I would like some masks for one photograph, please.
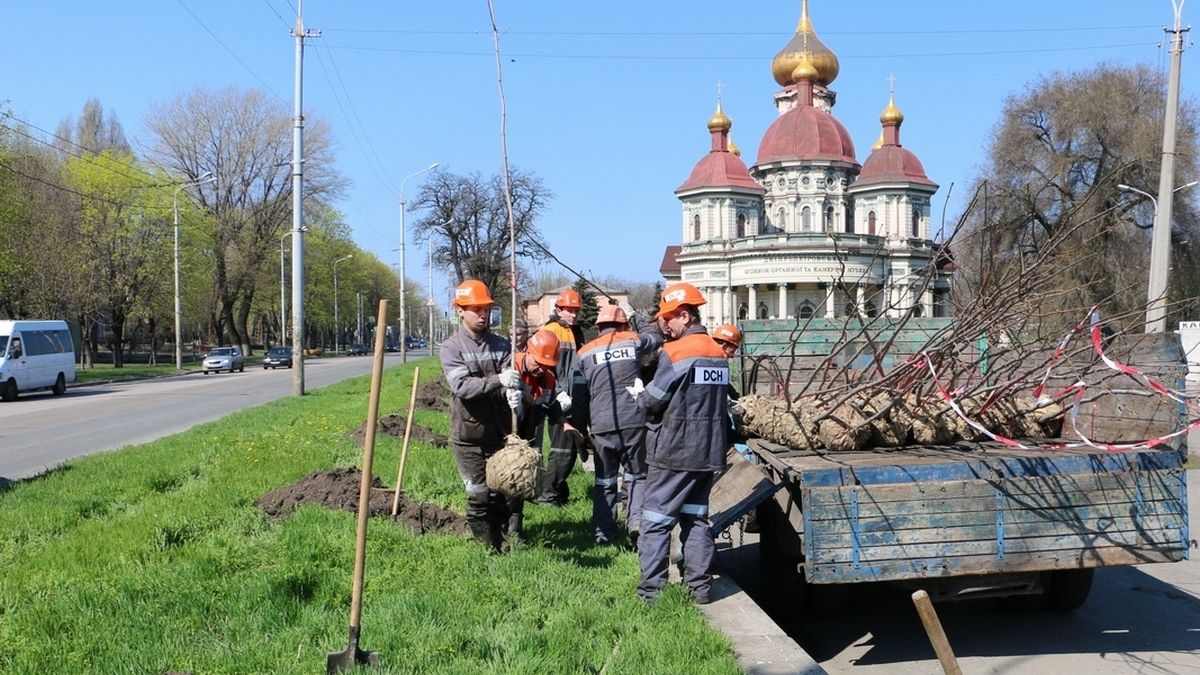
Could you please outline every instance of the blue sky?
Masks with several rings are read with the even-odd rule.
[[[717,81],[723,82],[724,109],[734,122],[732,135],[750,165],[762,134],[775,116],[771,59],[794,33],[801,1],[727,2],[497,0],[508,112],[508,148],[512,165],[535,171],[556,195],[539,225],[551,248],[565,262],[594,275],[654,281],[664,247],[680,239],[680,205],[672,193],[709,148],[706,121],[715,108]],[[1168,60],[1162,29],[1173,17],[1170,0],[1000,0],[899,2],[810,0],[810,12],[817,34],[840,58],[835,115],[853,135],[860,163],[879,133],[878,115],[887,103],[889,74],[895,76],[896,102],[905,115],[901,142],[921,158],[930,177],[941,185],[934,206],[939,215],[952,182],[946,219],[951,223],[965,201],[965,188],[979,165],[1004,99],[1045,73],[1084,69],[1100,62],[1146,63],[1166,71]],[[486,1],[310,0],[304,3],[305,24],[323,36],[307,43],[304,108],[332,123],[339,150],[338,167],[354,183],[338,206],[352,225],[356,243],[390,263],[397,262],[399,180],[433,162],[456,173],[500,171],[499,106]],[[19,4],[7,9],[0,94],[18,117],[49,131],[94,96],[119,117],[132,141],[143,137],[147,109],[200,85],[268,89],[292,107],[295,0],[182,0],[75,2]],[[407,276],[425,283],[424,250],[408,234]],[[1192,50],[1184,53],[1182,94],[1190,99],[1200,81]],[[412,200],[422,177],[407,182],[405,195]]]

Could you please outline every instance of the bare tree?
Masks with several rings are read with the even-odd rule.
[[[464,176],[440,170],[430,175],[411,204],[411,210],[427,212],[413,227],[419,242],[432,237],[435,264],[452,275],[456,283],[467,278],[480,279],[491,289],[494,296],[510,289],[508,258],[508,224],[502,177],[497,175],[485,180],[477,172]],[[518,257],[533,258],[542,256],[542,242],[535,221],[553,195],[535,174],[514,169],[510,176]]]
[[[248,319],[251,313],[262,261],[272,259],[291,217],[292,184],[290,175],[292,121],[285,105],[265,92],[231,87],[219,90],[198,88],[151,110],[146,121],[151,134],[148,157],[184,182],[195,182],[210,170],[219,180],[187,189],[211,218],[201,241],[191,243],[205,247],[211,256],[215,310],[212,322],[219,332],[249,351]],[[340,193],[345,181],[333,166],[331,131],[322,119],[305,118],[305,200],[328,200]]]

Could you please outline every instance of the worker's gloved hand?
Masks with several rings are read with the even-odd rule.
[[[635,401],[636,401],[645,388],[644,384],[640,378],[635,378],[633,385],[626,387],[626,390]]]
[[[515,369],[509,368],[502,371],[499,375],[499,380],[503,388],[511,390],[515,389],[519,390],[521,385],[521,379],[519,374]]]
[[[560,391],[557,395],[555,400],[559,403],[561,409],[564,414],[569,412],[572,406],[572,399],[566,391]]]
[[[740,418],[745,415],[745,407],[737,401],[731,399],[728,404],[728,410],[730,414],[735,417]]]
[[[506,389],[505,394],[508,405],[514,410],[518,410],[522,401],[523,394],[522,389],[518,388],[516,389]]]

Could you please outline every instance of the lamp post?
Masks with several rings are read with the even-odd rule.
[[[400,273],[399,324],[401,334],[400,338],[401,362],[407,363],[407,334],[405,294],[406,290],[405,273],[405,220],[406,200],[404,194],[405,183],[410,179],[423,173],[437,168],[438,162],[434,163],[405,177],[400,184],[400,245],[399,249],[400,261]]]
[[[337,354],[339,350],[340,326],[339,310],[338,283],[338,276],[337,265],[352,258],[354,254],[349,254],[334,261],[333,266],[334,287],[335,339],[335,344],[334,353]]]
[[[174,263],[174,320],[175,342],[175,366],[177,370],[182,370],[182,309],[181,286],[180,253],[180,227],[178,205],[178,198],[180,190],[186,187],[197,186],[218,180],[211,171],[207,171],[195,180],[177,185],[173,195],[174,249],[173,253]]]
[[[428,301],[428,340],[427,340],[430,356],[434,353],[435,338],[434,335],[434,313],[435,307],[433,286],[432,251],[432,236],[428,240],[428,269],[429,279],[428,292],[429,296]]]
[[[1167,293],[1169,261],[1169,249],[1165,253],[1159,249],[1169,248],[1169,227],[1160,227],[1159,201],[1154,196],[1144,191],[1125,184],[1117,184],[1119,190],[1140,195],[1151,201],[1154,213],[1151,254],[1147,296],[1147,305],[1145,323],[1145,333],[1165,332],[1166,297]],[[1170,191],[1171,196],[1175,192],[1197,185],[1200,181],[1191,181]],[[1166,244],[1159,245],[1160,231],[1167,231]]]

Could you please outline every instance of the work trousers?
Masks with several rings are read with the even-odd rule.
[[[715,552],[708,516],[709,498],[715,476],[713,472],[677,471],[650,466],[647,471],[642,509],[642,525],[638,548],[641,571],[641,579],[636,592],[646,600],[655,599],[668,578],[670,542],[671,533],[677,523],[680,528],[680,536],[684,559],[683,579],[693,596],[707,598],[711,588],[712,577],[709,571]]]
[[[561,506],[567,503],[569,496],[568,478],[575,465],[577,453],[582,440],[579,435],[567,432],[562,424],[549,424],[550,446],[549,455],[543,479],[542,489],[537,501],[541,503],[553,503]]]
[[[625,520],[627,532],[634,533],[639,531],[646,471],[645,458],[645,426],[602,433],[592,435],[595,481],[593,496],[592,527],[594,535],[598,543],[610,543],[615,540],[617,527],[618,481],[623,469],[627,496]]]
[[[499,446],[472,446],[455,444],[452,446],[457,465],[466,490],[466,518],[473,534],[479,539],[484,540],[483,535],[488,532],[489,540],[484,541],[500,548],[500,532],[507,524],[510,512],[510,506],[504,495],[491,490],[486,483],[486,459],[499,450]]]

